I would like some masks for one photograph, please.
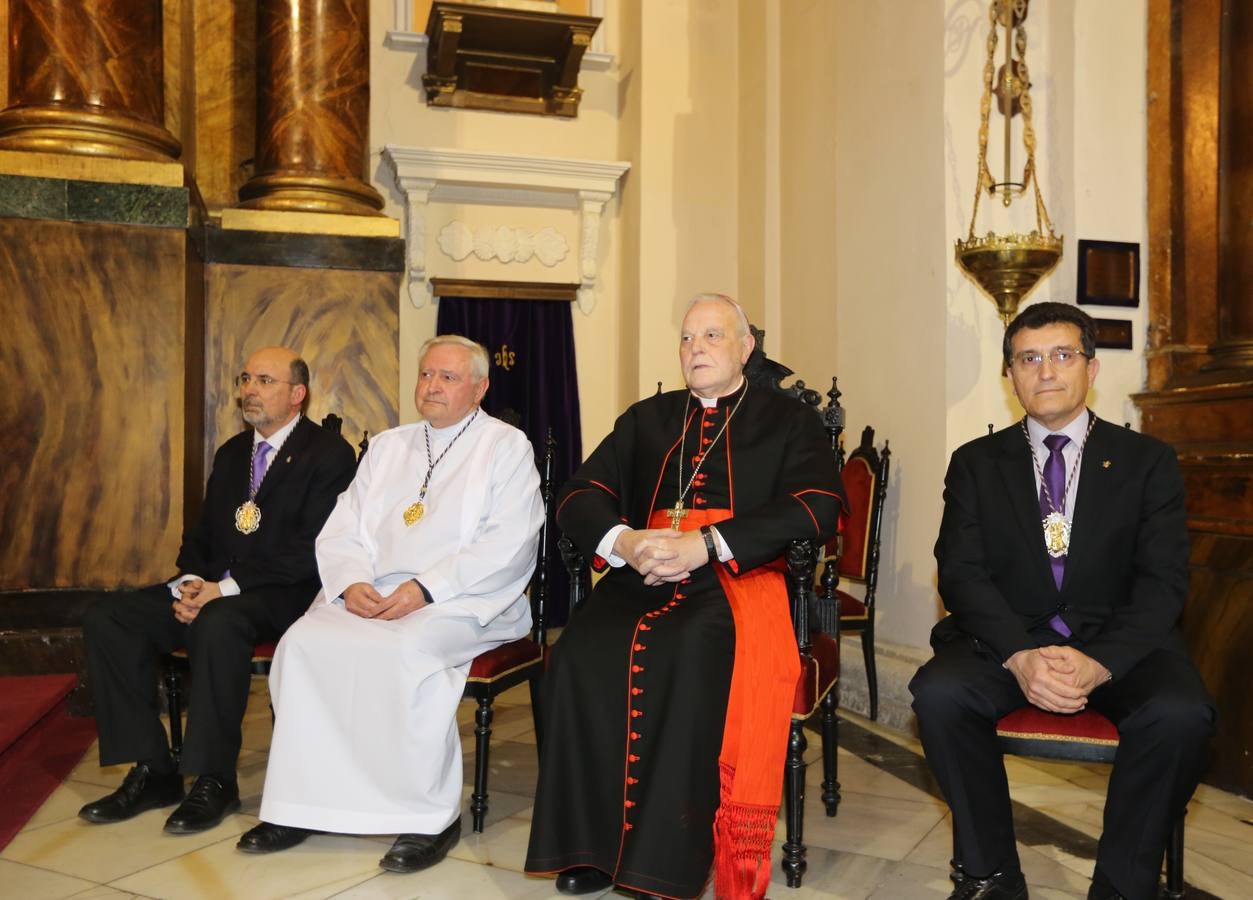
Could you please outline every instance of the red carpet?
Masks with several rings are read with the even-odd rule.
[[[96,736],[94,718],[70,718],[66,711],[68,695],[77,682],[73,675],[48,675],[44,676],[20,676],[0,678],[0,798],[0,850],[5,847],[77,764]]]

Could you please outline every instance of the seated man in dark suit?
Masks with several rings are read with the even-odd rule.
[[[1198,783],[1216,712],[1176,628],[1188,588],[1188,543],[1182,481],[1174,450],[1157,440],[1097,419],[1084,404],[1098,372],[1092,318],[1069,304],[1041,303],[1027,308],[1007,327],[1002,353],[1026,417],[1012,426],[955,450],[946,476],[944,513],[935,549],[940,594],[950,615],[931,632],[935,655],[910,683],[924,751],[952,811],[957,886],[952,898],[992,900],[1027,898],[1012,826],[1010,796],[995,730],[997,719],[1028,704],[1063,715],[1090,707],[1106,715],[1119,730],[1120,742],[1109,786],[1090,898],[1155,898],[1167,835]]]
[[[164,825],[167,833],[188,834],[211,828],[240,806],[235,769],[241,741],[241,725],[250,686],[250,659],[255,643],[276,640],[310,605],[320,588],[313,541],[355,471],[354,453],[346,441],[305,418],[309,378],[308,365],[288,348],[272,347],[254,352],[237,380],[244,421],[250,426],[217,449],[199,521],[185,532],[174,579],[124,596],[108,597],[87,610],[84,627],[99,734],[100,765],[136,762],[117,791],[83,807],[79,816],[92,823],[112,823],[183,800]],[[192,671],[187,734],[181,761],[182,772],[199,776],[184,801],[183,775],[174,768],[157,703],[158,656],[186,646]]]

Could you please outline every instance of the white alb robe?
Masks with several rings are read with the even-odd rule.
[[[289,629],[278,647],[269,681],[276,717],[260,815],[267,822],[346,834],[440,833],[461,814],[462,760],[456,715],[471,660],[482,651],[528,634],[532,620],[524,591],[534,569],[543,510],[531,444],[523,433],[481,412],[452,446],[448,445],[467,420],[430,432],[433,458],[450,448],[433,472],[425,499],[426,515],[412,526],[405,526],[402,512],[417,499],[428,464],[423,423],[398,427],[377,435],[316,541],[316,555],[323,588],[307,614]],[[420,580],[434,603],[394,621],[368,620],[345,611],[341,593],[354,582],[370,583],[385,596],[411,577]]]

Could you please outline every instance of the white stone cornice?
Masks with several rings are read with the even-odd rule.
[[[409,285],[408,290],[412,303],[419,308],[430,298],[425,251],[427,205],[434,201],[542,207],[560,206],[576,210],[579,216],[579,309],[588,314],[594,308],[600,226],[605,204],[614,197],[620,177],[631,168],[629,163],[433,148],[401,147],[388,144],[382,154],[406,199],[406,232]]]

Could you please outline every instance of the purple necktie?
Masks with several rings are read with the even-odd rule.
[[[250,487],[250,492],[254,497],[267,470],[266,459],[272,448],[266,441],[262,440],[257,444],[252,463],[252,471]]]
[[[1062,450],[1069,440],[1065,434],[1050,434],[1044,438],[1044,443],[1050,453],[1043,469],[1043,478],[1039,498],[1039,505],[1042,519],[1055,510],[1065,515],[1066,468]],[[1060,590],[1063,581],[1066,559],[1065,555],[1057,557],[1050,556],[1050,562],[1056,587]],[[1072,636],[1072,632],[1059,615],[1054,615],[1049,622],[1050,626],[1061,635],[1068,638]],[[1056,506],[1050,505],[1049,497]]]

